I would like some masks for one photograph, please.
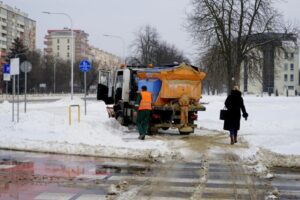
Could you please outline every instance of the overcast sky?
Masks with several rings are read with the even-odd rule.
[[[0,0],[4,3],[17,8],[29,14],[30,18],[36,21],[37,25],[37,47],[42,49],[44,46],[43,41],[48,29],[61,29],[64,27],[70,27],[70,22],[67,17],[60,15],[48,15],[42,14],[42,11],[59,12],[63,12],[68,14],[73,18],[74,29],[81,29],[89,34],[89,43],[94,46],[117,55],[122,56],[122,41],[116,38],[104,37],[103,34],[117,35],[123,38],[126,44],[126,51],[127,57],[130,53],[130,46],[134,40],[135,34],[141,26],[148,24],[152,26],[156,27],[163,40],[175,45],[181,50],[191,59],[195,58],[195,47],[192,42],[190,36],[183,27],[186,19],[186,14],[191,0]],[[288,20],[297,21],[300,19],[300,0],[284,0],[276,5],[283,13]]]

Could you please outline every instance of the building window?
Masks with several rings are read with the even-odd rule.
[[[58,45],[60,42],[60,40],[58,38],[57,41]]]
[[[58,58],[60,54],[58,53],[60,52],[57,52],[57,56]]]
[[[67,43],[70,43],[70,39],[67,39]]]
[[[290,76],[290,81],[293,82],[294,80],[294,75],[292,73]]]
[[[284,81],[286,82],[288,78],[287,74],[284,74]]]
[[[288,90],[294,90],[294,86],[288,86]]]
[[[57,48],[58,51],[60,49],[58,45]]]
[[[70,57],[70,53],[68,51],[67,55],[68,59]]]
[[[285,59],[288,59],[288,54],[289,53],[285,52]]]
[[[68,50],[70,50],[70,46],[68,44],[67,49]]]
[[[284,70],[287,71],[288,69],[288,64],[286,62],[284,65]]]
[[[294,58],[294,53],[291,53],[291,58]]]
[[[294,69],[294,64],[292,64],[294,63],[290,64],[290,70],[293,71]]]

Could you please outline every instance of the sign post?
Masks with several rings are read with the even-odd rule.
[[[82,72],[84,72],[84,92],[85,108],[85,116],[87,113],[86,97],[86,72],[88,72],[91,68],[92,67],[89,61],[87,60],[81,60],[79,67]]]
[[[12,107],[12,120],[14,123],[14,105],[15,101],[14,103],[15,91],[15,77],[17,74],[18,76],[20,72],[19,67],[19,58],[14,58],[10,59],[10,75],[13,75],[13,90]],[[17,110],[17,114],[19,117],[19,110]],[[18,119],[17,119],[18,121],[20,120]]]
[[[27,102],[27,73],[31,71],[32,70],[32,66],[30,62],[26,61],[25,61],[23,62],[22,62],[20,67],[21,71],[25,73],[24,91],[24,111],[26,114]]]
[[[3,67],[3,81],[7,82],[6,83],[6,98],[8,98],[8,80],[9,82],[11,78],[10,73],[10,65],[8,64],[4,64]]]

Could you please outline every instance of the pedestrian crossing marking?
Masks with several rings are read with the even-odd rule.
[[[158,177],[141,177],[123,176],[112,176],[107,180],[122,180],[133,179],[139,181],[145,181],[151,178],[151,181],[168,182],[172,182],[189,183],[199,183],[199,179],[191,178],[176,178]]]
[[[160,187],[156,189],[156,192],[164,191],[171,192],[194,192],[195,188],[193,187],[186,187],[170,186],[165,185],[167,186],[165,186],[164,185],[160,186]],[[144,190],[147,191],[147,190],[148,189]]]
[[[153,197],[143,196],[139,196],[139,200],[186,200],[186,198],[169,197]]]
[[[45,192],[43,193],[42,193],[36,197],[35,196],[35,200],[69,200],[74,196],[77,194],[67,193],[55,193]]]
[[[100,180],[101,180],[107,177],[107,175],[94,175],[82,174],[78,176],[75,178],[90,179],[97,180],[95,179]]]
[[[105,200],[107,199],[105,195],[91,194],[84,194],[82,195],[81,195],[77,198],[75,199],[78,200]]]
[[[0,168],[1,169],[8,169],[13,168],[17,165],[7,165],[3,164],[3,166],[1,163]]]

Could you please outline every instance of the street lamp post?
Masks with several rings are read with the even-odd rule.
[[[71,85],[70,83],[71,87],[71,100],[73,100],[73,94],[74,74],[73,66],[74,58],[74,40],[73,21],[69,14],[63,13],[56,13],[44,11],[45,12],[41,12],[45,14],[46,14],[63,15],[67,17],[70,21],[70,25],[71,25],[70,29],[71,33]]]
[[[122,36],[117,35],[103,34],[103,36],[108,37],[112,37],[120,39],[122,41],[123,51],[122,53],[124,54],[122,55],[124,60],[124,64],[126,64],[126,56],[125,52],[126,44],[124,38],[120,37]]]
[[[53,92],[55,95],[56,91],[56,67],[57,61],[55,56],[54,59],[54,68],[53,72],[54,70],[53,74],[54,72],[53,76],[54,74],[53,81]]]

